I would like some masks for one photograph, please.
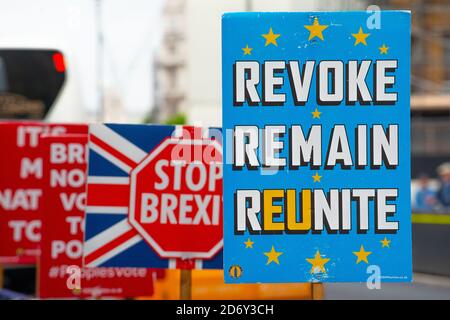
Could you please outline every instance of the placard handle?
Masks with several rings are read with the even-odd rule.
[[[4,268],[2,264],[0,264],[0,289],[2,289],[4,285]]]
[[[311,299],[314,300],[323,300],[324,294],[323,283],[319,282],[315,283],[311,283]]]
[[[188,270],[182,269],[180,273],[180,299],[183,300],[191,300],[192,286],[192,270]]]

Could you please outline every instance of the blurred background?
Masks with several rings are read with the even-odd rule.
[[[407,9],[412,11],[411,139],[412,151],[413,258],[416,283],[409,285],[383,285],[382,290],[369,290],[363,285],[325,285],[325,298],[450,298],[450,0],[386,0],[376,1],[354,0],[341,1],[335,0],[213,0],[135,0],[131,2],[122,0],[0,0],[0,119],[41,119],[64,122],[110,122],[188,124],[207,126],[221,126],[221,54],[220,17],[226,11],[302,11],[365,10],[371,5],[377,5],[381,9]]]

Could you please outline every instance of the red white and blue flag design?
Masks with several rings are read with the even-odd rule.
[[[163,258],[152,248],[129,222],[128,217],[130,202],[130,172],[150,153],[168,138],[182,139],[183,133],[187,131],[193,133],[199,128],[175,126],[149,125],[94,124],[89,127],[89,146],[86,218],[84,252],[84,265],[88,267],[137,267],[160,268],[197,269],[222,269],[222,248],[211,259],[195,259]],[[201,139],[216,140],[221,146],[222,140],[220,129],[201,129]]]

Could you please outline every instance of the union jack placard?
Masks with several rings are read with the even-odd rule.
[[[89,126],[87,197],[84,254],[84,265],[88,267],[131,267],[197,269],[222,269],[222,135],[220,129],[157,125],[94,124]]]

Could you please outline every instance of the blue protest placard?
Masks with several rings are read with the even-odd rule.
[[[354,12],[276,13],[226,13],[222,19],[223,85],[223,126],[225,142],[224,167],[224,268],[226,282],[360,282],[369,279],[394,282],[411,281],[412,269],[411,255],[410,138],[410,13],[402,11]]]

